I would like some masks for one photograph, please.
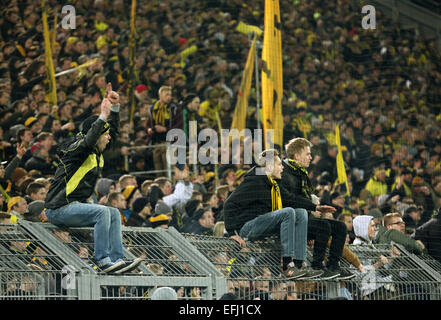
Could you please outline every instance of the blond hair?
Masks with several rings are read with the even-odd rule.
[[[308,147],[312,147],[313,145],[310,141],[304,138],[292,138],[285,146],[286,153],[289,159],[293,159],[295,154],[299,154],[304,148]]]

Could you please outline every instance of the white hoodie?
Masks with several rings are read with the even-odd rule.
[[[369,237],[368,233],[370,221],[374,218],[372,216],[364,215],[360,215],[362,216],[357,216],[353,221],[353,226],[354,232],[356,237],[359,237],[370,244],[372,240]],[[354,245],[358,245],[362,243],[363,242],[359,239],[355,239],[353,242]]]

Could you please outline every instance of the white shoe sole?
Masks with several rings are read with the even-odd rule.
[[[112,266],[104,270],[102,270],[102,272],[107,273],[111,273],[120,268],[124,265],[124,261],[118,261],[120,262],[115,262]]]
[[[142,260],[141,258],[136,258],[131,264],[123,268],[119,269],[116,272],[115,270],[115,274],[119,274],[133,270],[138,267]]]

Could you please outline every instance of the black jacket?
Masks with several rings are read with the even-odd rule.
[[[51,162],[48,163],[45,159],[41,157],[37,154],[34,154],[30,159],[26,161],[25,165],[25,169],[28,171],[33,170],[37,170],[41,172],[45,176],[54,174],[56,170],[56,166]]]
[[[305,191],[308,186],[312,188],[310,180],[306,173],[302,171],[293,169],[287,162],[287,160],[282,161],[284,169],[282,175],[281,185],[289,192],[291,197],[293,197],[296,203],[296,208],[303,208],[309,211],[316,211],[316,205],[310,200],[311,194],[309,191]]]
[[[235,232],[239,233],[240,230],[245,223],[259,216],[272,211],[272,202],[271,193],[272,185],[266,175],[257,175],[255,166],[244,175],[244,179],[240,185],[234,190],[224,203],[223,210],[225,222],[225,227],[230,236],[236,233]],[[289,207],[295,208],[299,207],[292,197],[290,197],[288,192],[284,187],[280,185],[280,180],[276,180],[279,184],[282,200],[283,209]]]
[[[73,143],[69,144],[67,148],[61,150],[59,163],[52,183],[46,196],[45,207],[51,209],[56,209],[74,201],[85,202],[93,193],[98,178],[102,170],[104,164],[104,160],[102,155],[97,148],[96,144],[106,123],[103,119],[98,118],[93,124],[85,136],[79,133]],[[114,141],[119,133],[119,112],[111,111],[108,121],[110,128],[111,141]]]
[[[426,248],[429,255],[441,262],[441,210],[439,210],[437,214],[431,219],[421,226],[417,228],[413,237],[416,240],[421,240],[424,244]]]

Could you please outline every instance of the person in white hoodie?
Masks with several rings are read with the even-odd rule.
[[[367,244],[371,244],[375,236],[376,230],[376,226],[372,216],[368,215],[362,215],[356,217],[353,221],[353,226],[354,232],[356,237],[353,242],[353,245],[359,245],[364,243]]]
[[[389,288],[392,281],[392,275],[385,276],[378,274],[377,270],[384,266],[387,270],[390,260],[384,256],[381,255],[378,261],[374,263],[373,258],[359,258],[365,267],[365,274],[360,274],[361,282],[361,291],[362,295],[369,299],[377,300],[378,299],[383,299],[391,294],[390,293]],[[364,215],[356,217],[353,221],[353,228],[356,237],[353,242],[353,245],[372,245],[374,239],[376,235],[377,228],[372,216]],[[393,251],[391,251],[391,255],[393,255]]]

